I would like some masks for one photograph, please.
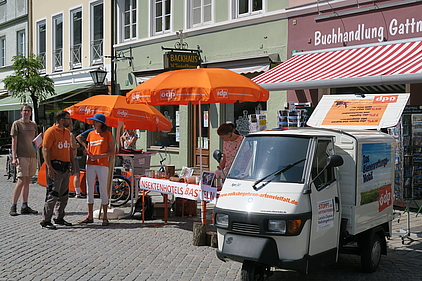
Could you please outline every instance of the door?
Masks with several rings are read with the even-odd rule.
[[[337,261],[339,240],[340,222],[341,214],[338,182],[336,178],[337,173],[335,167],[330,167],[324,170],[326,165],[328,156],[333,154],[333,143],[331,139],[317,139],[315,145],[315,152],[312,163],[311,178],[313,181],[311,184],[311,195],[312,223],[310,236],[309,253],[311,257],[317,254],[323,253],[327,254],[326,258],[330,259],[330,263]]]
[[[199,106],[197,105],[194,106],[194,111],[193,118],[194,122],[193,131],[194,131],[192,143],[196,145],[193,146],[194,150],[192,154],[194,156],[194,160],[193,162],[195,167],[200,167],[200,146],[202,143],[202,166],[205,170],[209,168],[209,125],[210,127],[209,120],[209,106],[210,105],[206,104],[201,105],[200,115],[198,114]],[[200,138],[199,128],[201,128],[201,136]],[[200,126],[197,125],[200,123]]]

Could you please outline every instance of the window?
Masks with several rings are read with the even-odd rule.
[[[256,187],[264,187],[271,182],[289,182],[300,183],[304,182],[305,176],[305,167],[307,152],[309,150],[310,138],[305,138],[284,136],[264,135],[259,136],[248,135],[244,140],[238,150],[237,155],[232,165],[228,175],[229,178],[240,179],[247,179],[255,181],[262,180],[263,182]]]
[[[191,17],[190,20],[191,26],[195,26],[203,24],[209,22],[211,22],[212,18],[212,0],[190,0],[191,13]]]
[[[81,67],[81,57],[82,35],[82,12],[81,8],[71,11],[71,26],[70,24],[71,32],[71,60],[72,66],[73,68],[77,67]]]
[[[136,7],[137,0],[123,0],[123,5],[122,3],[123,8],[122,19],[122,28],[123,28],[122,32],[123,36],[122,35],[123,40],[126,40],[136,38],[137,34],[137,5]]]
[[[91,63],[94,64],[102,63],[103,59],[103,46],[104,30],[103,13],[104,15],[103,8],[103,4],[101,1],[91,5]]]
[[[240,16],[249,15],[262,10],[263,6],[263,0],[236,0],[237,2],[236,8],[237,16]]]
[[[53,18],[53,59],[54,57],[53,64],[53,69],[57,71],[58,70],[62,70],[63,68],[63,19],[62,15],[59,15]]]
[[[165,33],[163,32],[170,31],[171,13],[171,0],[154,0],[154,17],[155,21],[154,26],[154,34]]]
[[[313,160],[312,169],[312,178],[314,181],[315,186],[317,190],[321,190],[329,185],[335,181],[334,167],[328,167],[327,169],[323,170],[325,168],[329,154],[329,149],[330,151],[332,145],[330,141],[326,140],[319,140],[317,146],[316,153]]]
[[[6,62],[5,63],[6,59],[5,61],[6,52],[5,47],[6,49],[6,41],[5,37],[0,37],[0,66],[3,67],[4,67]]]
[[[37,24],[37,55],[40,57],[43,64],[45,70],[46,62],[46,25],[45,21],[43,21],[38,23]]]
[[[265,102],[241,102],[243,103],[236,102],[234,105],[234,122],[232,122],[236,125],[236,129],[240,135],[246,135],[250,133],[250,126],[249,115],[252,114],[257,114],[267,110],[267,103]]]
[[[24,56],[26,56],[26,37],[25,30],[22,30],[17,32],[17,52],[18,56],[20,54]]]
[[[178,118],[179,110],[179,105],[160,105],[158,108],[163,115],[167,117],[172,123],[172,129],[169,131],[162,131],[152,132],[152,134],[150,146],[156,146],[163,147],[161,146],[172,147],[179,147],[179,139],[178,132],[180,125],[178,124],[179,116]]]

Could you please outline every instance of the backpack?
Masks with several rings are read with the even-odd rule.
[[[153,219],[154,207],[154,203],[153,205],[151,196],[147,195],[145,197],[144,195],[145,206],[145,210],[144,208],[145,214],[144,218],[147,220],[149,220]],[[140,196],[137,200],[135,206],[134,213],[138,212],[142,212],[142,196]]]

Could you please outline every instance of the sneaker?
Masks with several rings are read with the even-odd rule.
[[[11,207],[10,214],[12,216],[17,216],[18,215],[17,211],[16,206],[15,207]]]
[[[59,219],[54,219],[54,224],[56,225],[71,226],[72,226],[72,223],[70,223],[66,221],[63,219],[57,220]]]
[[[36,211],[32,209],[29,207],[24,207],[26,208],[21,208],[21,214],[38,214],[38,211]]]
[[[78,194],[74,197],[77,198],[82,199],[86,198],[86,196],[82,194]]]
[[[40,224],[42,228],[46,228],[51,230],[55,230],[58,228],[55,226],[50,222],[46,222],[42,221]]]

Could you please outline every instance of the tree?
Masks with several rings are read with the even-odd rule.
[[[53,80],[46,75],[41,75],[41,69],[44,69],[41,59],[34,54],[30,54],[28,58],[22,55],[17,55],[12,58],[13,63],[14,75],[7,76],[3,81],[6,90],[10,92],[13,97],[19,98],[22,103],[27,103],[31,98],[34,109],[34,121],[39,125],[38,104],[43,101],[49,96],[55,93]]]

